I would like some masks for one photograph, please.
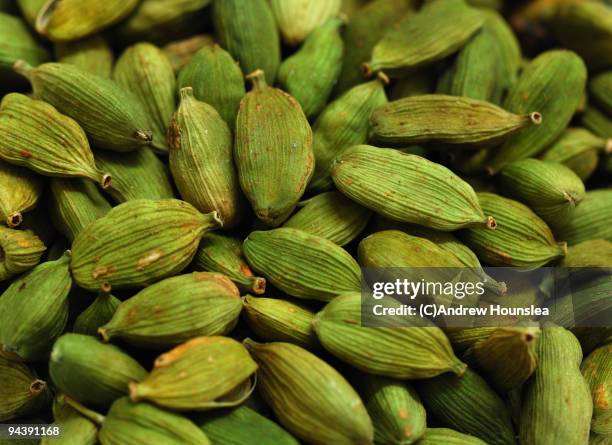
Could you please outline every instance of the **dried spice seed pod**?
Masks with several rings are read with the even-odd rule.
[[[214,45],[214,40],[212,36],[203,34],[199,34],[191,37],[171,42],[162,47],[162,50],[166,55],[170,61],[175,73],[179,74],[178,79],[180,83],[180,71],[188,64],[198,51],[206,46]],[[165,0],[163,0],[163,4],[165,5]]]
[[[232,136],[229,127],[213,107],[206,103],[195,100],[192,87],[184,87],[180,93],[180,105],[173,117],[168,133],[170,147],[169,160],[171,172],[181,196],[202,212],[217,211],[224,228],[233,228],[239,221],[245,204],[241,192],[232,154]]]
[[[335,444],[342,445],[357,444],[372,445],[374,435],[372,422],[360,397],[341,374],[321,359],[296,345],[280,342],[261,344],[246,338],[245,345],[259,366],[258,377],[258,387],[264,399],[271,407],[282,425],[301,439],[309,443],[318,445]]]
[[[141,348],[164,349],[174,346],[198,336],[227,335],[237,323],[242,307],[239,291],[233,283],[224,275],[208,272],[195,272],[190,274],[178,275],[151,285],[119,305],[114,314],[98,331],[105,342],[116,338]],[[170,293],[173,299],[167,298]]]
[[[298,45],[330,19],[339,13],[341,5],[341,0],[271,0],[270,5],[284,41],[289,45]]]
[[[601,239],[594,239],[581,242],[569,247],[566,255],[560,265],[561,267],[576,268],[584,267],[589,268],[596,268],[600,267],[604,268],[611,267],[612,263],[612,242]]]
[[[266,282],[264,278],[255,276],[246,262],[243,257],[242,250],[242,241],[238,238],[226,234],[209,232],[203,236],[196,253],[192,264],[198,270],[213,272],[217,272],[223,274],[232,280],[242,292],[252,292],[256,294],[263,294],[266,286]]]
[[[250,233],[243,244],[243,253],[253,270],[263,275],[271,283],[289,295],[299,298],[329,301],[341,293],[361,290],[361,272],[358,265],[349,253],[329,240],[295,229],[285,228],[266,231],[257,231]]]
[[[132,151],[143,145],[150,144],[152,140],[152,125],[146,111],[138,99],[131,92],[123,90],[119,85],[109,79],[94,75],[75,66],[61,63],[46,63],[34,68],[19,60],[13,68],[30,81],[35,97],[51,104],[60,112],[74,119],[83,129],[95,147],[119,151]]]
[[[10,93],[3,97],[0,107],[0,158],[10,163],[23,166],[43,175],[59,177],[82,177],[97,182],[103,189],[111,185],[111,176],[97,169],[86,135],[76,121],[61,113],[51,105],[40,100],[35,100],[18,93]]]
[[[114,56],[111,48],[104,38],[99,35],[95,35],[88,38],[76,41],[68,42],[56,42],[54,46],[55,55],[57,62],[71,64],[91,73],[106,78],[110,79],[114,61]]]
[[[5,280],[13,276],[31,269],[37,265],[46,248],[42,241],[33,233],[28,230],[16,230],[0,225],[0,281]]]
[[[612,226],[610,223],[612,216],[612,190],[608,189],[594,189],[587,192],[580,206],[575,209],[573,216],[569,222],[562,227],[556,228],[555,234],[558,238],[566,241],[570,245],[574,245],[587,240],[602,239],[612,241]]]
[[[127,91],[133,92],[144,108],[152,123],[153,138],[151,145],[154,149],[165,154],[168,150],[166,134],[173,113],[176,107],[175,93],[176,89],[176,79],[171,63],[163,52],[157,47],[149,43],[139,43],[124,50],[115,65],[113,72],[113,80]]]
[[[0,298],[0,342],[3,351],[17,356],[26,361],[46,359],[54,341],[64,330],[68,317],[68,296],[72,283],[69,268],[70,254],[68,250],[61,258],[55,261],[48,261],[37,266],[29,272],[14,280]]]
[[[83,415],[73,408],[66,402],[67,398],[65,395],[61,394],[55,396],[52,407],[54,422],[50,427],[52,428],[56,427],[61,428],[62,434],[62,438],[46,436],[42,438],[39,445],[51,445],[55,443],[68,443],[73,441],[82,445],[95,445],[98,443],[97,438],[98,429],[96,423]]]
[[[239,61],[243,73],[250,73],[259,69],[265,72],[266,80],[271,86],[274,82],[281,57],[281,52],[279,35],[276,23],[268,2],[264,0],[251,0],[247,3],[241,0],[226,0],[213,2],[213,19],[215,30],[221,44],[233,57]]]
[[[292,212],[305,190],[314,170],[313,138],[310,126],[299,104],[287,93],[267,85],[262,71],[258,70],[247,76],[253,83],[253,88],[241,101],[236,123],[236,133],[234,149],[234,159],[236,163],[241,188],[251,204],[257,217],[267,224],[273,226],[280,225]]]
[[[26,365],[19,361],[9,359],[0,354],[0,379],[3,383],[0,387],[0,421],[4,422],[24,416],[34,414],[50,402],[50,392],[46,382],[38,378],[35,372]]]
[[[610,406],[610,401],[612,397],[612,346],[608,345],[602,345],[589,354],[584,360],[581,365],[581,371],[590,390],[593,402],[593,415],[590,428],[592,433],[607,435],[612,434],[612,409]]]
[[[94,302],[77,317],[72,330],[74,333],[95,336],[99,328],[109,322],[112,318],[118,307],[122,303],[119,299],[108,293],[103,292],[99,292]]]
[[[9,227],[13,228],[19,226],[23,220],[23,214],[31,210],[36,206],[43,191],[43,181],[41,177],[27,170],[5,162],[0,160],[0,219]]]
[[[464,434],[447,428],[427,428],[424,434],[419,441],[417,445],[486,445],[486,442],[478,438],[468,434]]]
[[[485,216],[472,187],[443,166],[416,155],[406,154],[396,150],[363,145],[358,145],[348,149],[335,161],[332,171],[332,177],[336,186],[343,194],[360,204],[390,219],[417,224],[443,231],[452,231],[463,227],[482,226],[491,229],[495,227],[495,219]]]
[[[494,145],[508,139],[512,134],[529,127],[542,124],[542,114],[531,109],[526,115],[514,115],[488,102],[469,98],[437,94],[435,95],[413,96],[390,102],[375,109],[370,118],[370,138],[380,143],[404,146],[411,144],[433,141],[451,144]]]
[[[236,406],[244,401],[250,394],[252,387],[244,395],[242,389],[243,385],[257,369],[257,365],[252,359],[244,346],[231,338],[214,336],[210,337],[196,337],[164,354],[160,355],[155,361],[153,371],[139,383],[130,383],[130,397],[132,401],[148,401],[172,410],[204,410],[215,408]]]

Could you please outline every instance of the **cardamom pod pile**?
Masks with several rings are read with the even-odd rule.
[[[0,423],[58,425],[62,434],[14,442],[83,445],[408,445],[612,445],[612,85],[612,0],[0,0]],[[543,305],[538,286],[514,289],[486,275],[484,265],[534,269],[546,266],[609,268],[607,274],[587,277],[575,293],[598,303],[574,306],[574,317],[608,317],[608,327],[570,327],[564,318],[517,320],[505,326],[450,328],[426,321],[398,326],[365,327],[362,323],[362,268],[425,267],[472,268],[507,306],[517,299]]]

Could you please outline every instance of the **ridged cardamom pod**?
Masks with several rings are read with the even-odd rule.
[[[134,403],[125,397],[117,400],[112,404],[108,413],[105,417],[99,432],[99,438],[101,445],[122,445],[127,443],[181,445],[212,445],[204,432],[187,417],[161,409],[146,403]]]
[[[321,191],[333,188],[333,182],[330,175],[333,162],[345,149],[356,144],[363,144],[368,140],[369,118],[373,110],[387,102],[384,87],[387,80],[383,75],[379,75],[377,79],[354,87],[328,105],[317,119],[313,127],[313,148],[315,159],[315,168],[311,179],[308,185],[308,190]]]
[[[589,354],[584,360],[581,365],[581,371],[590,390],[593,402],[593,416],[591,422],[591,432],[604,435],[610,435],[612,432],[612,408],[610,404],[612,397],[612,345],[604,345],[599,347]]]
[[[52,105],[60,112],[74,119],[83,129],[94,147],[124,152],[137,149],[141,145],[150,144],[152,140],[152,125],[144,107],[133,93],[126,91],[113,81],[90,73],[75,66],[63,63],[46,63],[34,68],[18,60],[15,65],[14,69],[30,81],[35,97]]]
[[[427,428],[424,434],[418,442],[418,445],[487,445],[487,443],[480,439],[471,435],[460,433],[451,429],[445,428]]]
[[[337,83],[334,88],[334,94],[338,95],[363,82],[363,77],[360,66],[368,60],[376,43],[381,39],[385,32],[406,14],[414,14],[412,3],[401,0],[376,0],[362,5],[349,20],[345,28],[344,35],[345,48],[341,72]]]
[[[97,438],[98,429],[96,424],[73,408],[66,402],[67,397],[61,393],[54,398],[52,407],[54,422],[50,427],[57,427],[61,428],[61,437],[47,436],[42,438],[40,445],[66,444],[77,443],[80,445],[95,445],[98,443]]]
[[[180,71],[188,64],[198,51],[206,46],[214,45],[214,40],[212,36],[203,34],[196,34],[194,36],[170,42],[161,48],[162,49],[172,64],[174,71],[178,74],[179,88],[186,85],[180,85],[181,78]],[[159,2],[159,4],[164,6],[164,14],[166,10],[165,3],[166,0],[149,0],[149,2]]]
[[[599,162],[599,152],[602,151],[612,152],[612,139],[605,139],[595,135],[585,128],[568,128],[562,134],[543,154],[541,158],[546,161],[562,163],[576,173],[581,180],[586,181],[596,169]]]
[[[112,318],[118,307],[121,303],[119,299],[110,294],[103,292],[99,292],[94,302],[83,311],[79,315],[76,319],[72,331],[75,333],[94,336],[97,334],[99,328],[109,322]]]
[[[612,241],[612,226],[610,222],[612,218],[612,190],[608,189],[595,189],[587,192],[581,204],[576,208],[572,217],[567,224],[554,230],[558,239],[565,240],[570,246],[587,240],[602,239]]]
[[[167,57],[159,48],[152,44],[144,42],[126,48],[116,62],[113,72],[113,78],[117,84],[127,91],[133,92],[144,108],[151,121],[153,136],[151,145],[155,150],[164,153],[168,153],[168,143],[166,139],[166,133],[173,113],[176,107],[175,93],[176,89],[176,80],[173,68]]]
[[[327,20],[335,16],[340,12],[341,4],[341,0],[271,0],[269,3],[279,28],[284,41],[289,45],[294,46],[303,42],[313,33],[327,22]]]
[[[249,354],[244,346],[231,338],[213,336],[211,337],[196,337],[164,354],[160,355],[155,361],[153,370],[142,382],[130,384],[130,398],[134,401],[148,401],[172,410],[206,410],[214,408],[235,406],[243,402],[250,394],[252,387],[248,380],[258,367]],[[245,383],[249,384],[250,389],[244,390]]]
[[[491,103],[470,98],[435,94],[436,95],[413,96],[390,102],[375,109],[370,118],[370,138],[380,143],[403,146],[415,143],[435,141],[449,144],[494,145],[507,139],[514,133],[531,126],[541,124],[542,116],[535,110],[530,110],[528,114],[518,115],[510,113]]]
[[[271,407],[282,425],[297,436],[308,443],[318,445],[336,444],[341,445],[359,444],[364,445],[372,445],[374,435],[372,422],[360,397],[340,373],[313,354],[295,345],[279,342],[259,344],[247,338],[244,343],[259,366],[258,377],[258,387],[264,399]]]
[[[26,361],[33,361],[47,358],[52,345],[56,338],[63,332],[68,320],[68,294],[72,284],[69,268],[70,254],[68,250],[60,259],[42,263],[12,282],[0,298],[0,343],[4,351],[17,356]]]
[[[243,73],[250,73],[258,69],[263,70],[267,81],[270,85],[274,84],[276,74],[281,58],[280,38],[276,22],[268,1],[264,0],[251,0],[247,3],[241,0],[213,1],[213,20],[216,33],[221,45],[238,61]]]
[[[102,217],[111,210],[111,206],[99,190],[91,182],[78,179],[71,179],[53,178],[50,183],[49,210],[53,224],[69,241],[73,241],[81,230],[90,223]]]
[[[350,254],[339,246],[324,238],[309,234],[298,229],[281,228],[267,231],[257,231],[250,233],[243,244],[243,253],[253,270],[263,275],[272,284],[289,295],[299,298],[328,301],[340,294],[361,289],[361,272],[359,266]]]
[[[415,386],[429,414],[431,414],[443,424],[460,432],[474,436],[481,439],[491,445],[516,445],[515,435],[509,410],[500,396],[488,385],[484,379],[468,367],[461,377],[450,374],[444,374],[430,379],[420,380]]]
[[[268,86],[265,81],[263,72],[259,70],[247,76],[253,82],[253,89],[241,100],[236,122],[236,133],[234,149],[234,158],[238,171],[241,188],[251,204],[257,217],[269,225],[276,226],[282,223],[292,212],[305,190],[314,170],[313,138],[311,128],[300,106],[294,98],[281,90]]]
[[[13,228],[19,226],[23,220],[23,213],[33,209],[37,204],[40,197],[42,195],[44,183],[41,177],[23,168],[0,161],[0,219],[9,227]]]
[[[240,67],[228,52],[223,49],[218,45],[211,42],[201,47],[180,72],[178,78],[178,88],[192,87],[195,98],[212,106],[226,122],[229,128],[233,133],[240,101],[245,94],[244,78]]]
[[[607,116],[595,107],[593,106],[588,106],[582,115],[581,121],[582,125],[600,137],[609,139],[612,138],[612,119]]]
[[[84,70],[96,75],[107,78],[111,77],[114,60],[114,56],[111,48],[104,38],[99,35],[95,35],[88,38],[76,41],[66,42],[55,42],[54,47],[55,56],[58,62],[74,65]]]
[[[35,372],[22,362],[16,360],[12,360],[0,354],[0,379],[3,383],[0,386],[0,421],[5,422],[26,415],[34,414],[50,402],[50,393],[46,382],[38,378]]]
[[[138,0],[107,0],[90,4],[77,0],[48,0],[39,12],[36,21],[36,31],[54,41],[68,41],[77,40],[94,34],[109,27],[127,17],[138,5]]]
[[[277,79],[281,87],[298,101],[307,117],[312,118],[318,115],[326,104],[333,87],[340,73],[344,49],[344,44],[340,33],[343,22],[341,18],[332,18],[311,32],[298,51],[283,61],[278,70]],[[318,0],[322,3],[330,3],[326,0]]]
[[[222,443],[225,445],[298,445],[298,441],[294,437],[273,421],[263,416],[247,406],[242,405],[229,412],[215,412],[207,415],[201,420],[197,422],[202,429],[213,443]]]
[[[167,167],[149,147],[142,147],[134,151],[121,153],[108,150],[97,152],[95,156],[96,165],[101,169],[110,173],[113,179],[112,184],[106,191],[118,204],[135,199],[166,199],[175,197],[169,171]]]
[[[408,444],[418,442],[425,432],[426,428],[426,412],[416,391],[407,383],[384,377],[363,374],[359,379],[357,386],[374,425],[374,431],[375,443],[383,445],[402,444]]]
[[[171,172],[181,196],[202,212],[217,211],[225,229],[231,228],[239,222],[244,207],[244,203],[232,155],[232,134],[227,124],[212,106],[195,98],[191,87],[184,87],[180,93],[180,105],[172,120],[168,133],[170,147],[169,160]]]
[[[223,274],[232,280],[242,292],[252,292],[256,294],[262,294],[265,292],[266,282],[264,278],[255,276],[246,262],[242,254],[242,242],[239,238],[223,233],[208,232],[202,238],[197,250],[192,264],[198,270],[213,272],[217,272]]]
[[[500,172],[500,180],[504,193],[525,203],[549,225],[555,227],[562,226],[571,220],[574,210],[583,200],[585,193],[585,186],[581,179],[569,168],[561,164],[535,159],[524,159],[507,164]]]
[[[54,385],[61,391],[82,403],[102,408],[109,406],[113,401],[128,393],[128,383],[136,381],[140,381],[146,377],[147,371],[136,361],[116,346],[104,344],[92,336],[68,333],[61,336],[53,346],[49,366],[49,372]]]
[[[520,418],[520,443],[527,445],[551,445],[555,444],[582,445],[588,442],[593,405],[589,388],[580,371],[580,364],[582,360],[582,353],[579,342],[571,332],[561,327],[551,324],[543,324],[536,350],[538,364],[534,376],[523,389],[522,410]]]
[[[486,340],[491,333],[495,331],[498,327],[488,326],[479,326],[481,327],[457,328],[447,328],[445,331],[453,347],[454,351],[458,354],[462,354],[477,342],[482,340]]]
[[[126,202],[115,207],[103,217],[85,227],[76,237],[72,245],[73,254],[71,264],[71,268],[75,281],[80,287],[90,290],[143,286],[178,273],[191,262],[201,238],[206,231],[221,226],[216,212],[202,214],[189,204],[175,199],[157,200],[138,199]]]
[[[509,138],[501,148],[495,150],[486,170],[493,175],[510,162],[531,157],[538,154],[558,138],[568,125],[578,106],[585,88],[587,72],[583,62],[574,52],[563,50],[550,50],[542,53],[526,65],[517,81],[510,89],[504,103],[504,108],[510,112],[518,114],[530,113],[537,109],[544,117],[541,125],[527,128]]]
[[[314,311],[302,304],[276,298],[255,297],[248,295],[243,298],[245,319],[252,330],[257,336],[267,341],[281,341],[295,344],[309,350],[321,348],[312,326],[312,321],[315,316]]]
[[[372,327],[362,326],[362,295],[356,291],[338,296],[330,302],[318,313],[313,321],[314,329],[321,344],[334,355],[358,369],[368,373],[402,379],[430,378],[449,371],[461,376],[466,367],[453,353],[450,343],[442,330],[431,323],[420,319],[408,320],[393,319],[388,326]],[[369,350],[367,356],[362,355],[364,350]],[[390,306],[396,303],[386,302]]]
[[[78,177],[90,179],[100,184],[101,188],[107,188],[111,182],[111,176],[97,169],[86,135],[76,121],[61,113],[51,105],[40,100],[35,100],[18,93],[10,93],[3,97],[0,107],[0,158],[10,163],[23,166],[43,175],[59,177]]]
[[[242,308],[239,291],[229,278],[217,273],[205,272],[195,272],[190,274],[178,275],[148,286],[134,296],[121,303],[110,320],[97,331],[105,342],[114,339],[119,339],[141,348],[166,349],[198,336],[227,335],[236,324]]]
[[[46,248],[42,241],[32,232],[28,230],[17,230],[5,227],[0,224],[0,281],[5,280],[15,275],[31,269],[38,264]]]
[[[560,264],[562,267],[575,268],[584,267],[588,268],[607,267],[612,267],[612,242],[607,240],[598,239],[588,240],[569,247],[566,255]]]
[[[388,30],[373,48],[371,59],[364,67],[366,73],[383,70],[389,74],[401,73],[444,58],[458,51],[482,25],[485,16],[476,9],[470,7],[462,0],[433,0],[426,3],[416,15],[408,14]],[[437,30],[433,34],[432,29]]]
[[[371,215],[370,210],[350,200],[336,190],[322,193],[298,204],[299,210],[284,223],[282,227],[299,229],[311,234],[325,238],[341,246],[348,244],[360,234],[367,225]]]
[[[477,228],[469,228],[460,233],[461,238],[478,256],[485,264],[493,266],[508,266],[528,268],[537,268],[565,255],[566,247],[565,242],[557,243],[548,225],[528,207],[521,203],[492,193],[478,193],[478,198],[485,212],[494,216],[497,222],[497,227],[494,231]]]
[[[588,87],[592,96],[599,105],[603,111],[605,111],[608,115],[612,115],[612,71],[606,71],[592,77],[589,82]]]
[[[332,170],[332,177],[336,186],[342,193],[358,203],[390,219],[418,224],[438,230],[451,231],[464,227],[479,226],[495,228],[494,218],[485,216],[472,187],[443,166],[416,155],[406,154],[396,150],[363,145],[358,145],[348,149],[336,160]]]

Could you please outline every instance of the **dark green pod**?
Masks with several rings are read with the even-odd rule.
[[[612,408],[609,403],[612,397],[612,345],[603,345],[591,352],[584,360],[581,365],[581,371],[590,390],[593,402],[593,414],[591,422],[591,432],[597,434],[608,435],[612,434]]]
[[[99,35],[95,35],[88,38],[76,41],[68,42],[57,42],[53,45],[57,62],[74,65],[90,73],[110,79],[114,61],[114,56],[111,48],[104,38]]]
[[[181,70],[178,77],[178,85],[179,91],[186,87],[192,87],[195,98],[212,106],[226,122],[229,128],[233,133],[240,101],[245,94],[244,78],[240,67],[229,53],[216,44],[212,43],[205,45],[195,53],[188,63]]]
[[[147,375],[147,371],[135,360],[115,346],[104,344],[92,336],[68,333],[60,337],[54,344],[49,365],[49,371],[52,381],[58,389],[82,403],[96,407],[104,408],[109,406],[113,401],[128,393],[128,383],[136,381],[140,381]]]
[[[0,298],[0,342],[4,351],[14,354],[27,361],[46,359],[54,341],[64,330],[68,317],[68,294],[72,285],[72,281],[69,269],[70,253],[68,250],[61,258],[55,261],[48,261],[39,265],[26,274],[13,281]]]
[[[0,421],[4,422],[24,416],[34,414],[47,405],[50,401],[50,393],[46,382],[38,378],[35,372],[22,362],[10,359],[0,354],[0,381],[2,381],[2,385],[0,385]]]
[[[602,110],[606,112],[607,115],[612,115],[612,71],[607,71],[596,75],[589,80],[589,91]]]
[[[423,436],[417,443],[417,445],[487,445],[487,443],[480,439],[471,435],[462,433],[446,428],[427,428]]]
[[[35,208],[43,191],[44,183],[42,178],[34,173],[25,168],[22,168],[0,160],[0,219],[9,227],[13,228],[19,226],[23,220],[23,213],[27,212]]]
[[[607,116],[594,106],[588,106],[582,115],[581,122],[583,126],[590,130],[595,134],[603,138],[610,139],[612,138],[612,119]]]
[[[226,0],[213,2],[213,19],[216,33],[222,46],[238,60],[243,73],[250,73],[258,69],[264,70],[267,81],[270,85],[274,84],[278,67],[281,59],[280,42],[278,28],[268,2],[264,0],[252,0],[247,3],[241,0]]]
[[[99,328],[109,322],[112,318],[117,308],[122,302],[112,295],[104,292],[99,292],[94,302],[77,317],[72,330],[74,333],[95,336]]]
[[[612,241],[612,226],[610,222],[612,218],[612,190],[608,189],[595,189],[587,192],[580,206],[576,208],[572,218],[568,223],[563,226],[556,229],[555,233],[559,239],[566,241],[570,246],[587,240],[602,239]]]
[[[32,232],[28,230],[16,230],[0,225],[0,282],[13,276],[31,269],[37,265],[46,249],[42,241]]]
[[[97,438],[98,428],[95,422],[83,415],[73,408],[66,402],[67,398],[65,395],[61,394],[56,396],[53,402],[53,414],[54,422],[50,427],[57,427],[61,428],[61,436],[57,437],[49,436],[45,437],[41,440],[40,445],[51,445],[55,444],[66,445],[95,445],[98,443]]]
[[[283,61],[279,67],[277,76],[280,86],[297,100],[308,118],[312,118],[318,115],[325,105],[335,83],[340,73],[344,46],[340,31],[343,21],[339,18],[333,18],[310,33],[298,51]]]

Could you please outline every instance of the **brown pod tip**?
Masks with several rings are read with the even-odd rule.
[[[26,78],[30,80],[31,76],[31,72],[32,72],[34,68],[29,64],[25,61],[20,59],[16,61],[13,65],[13,70],[17,73]]]
[[[251,82],[253,89],[261,89],[267,85],[265,77],[265,72],[261,69],[256,69],[256,70],[246,75],[245,78]]]
[[[389,85],[390,81],[389,77],[384,73],[384,72],[380,71],[377,74],[377,79],[384,85]]]
[[[252,282],[251,290],[256,294],[262,294],[265,292],[266,286],[266,282],[265,278],[259,277],[255,277]]]
[[[47,389],[47,383],[44,381],[39,379],[35,379],[30,386],[30,394],[33,395],[37,395],[43,392]]]
[[[48,24],[55,10],[58,6],[62,0],[51,0],[44,3],[37,16],[35,23],[35,28],[37,32],[46,36]]]
[[[608,153],[612,153],[612,139],[608,139],[606,142],[605,148],[605,152]]]
[[[103,343],[107,343],[110,341],[110,337],[108,333],[108,330],[102,327],[100,328],[98,328],[97,332],[101,339]]]
[[[22,213],[18,212],[13,212],[7,217],[6,222],[8,227],[14,228],[18,226],[22,223],[23,219]]]
[[[497,226],[496,220],[491,216],[488,216],[486,222],[486,227],[489,229],[495,230]]]
[[[106,173],[102,175],[100,179],[100,185],[102,189],[107,189],[111,186],[112,182],[112,178],[110,174]]]
[[[134,402],[138,402],[140,399],[140,395],[138,394],[139,384],[136,382],[130,382],[128,386],[129,390],[129,394],[130,400]]]
[[[139,129],[134,132],[136,138],[145,143],[148,143],[153,141],[153,134],[151,130],[145,130]]]
[[[533,112],[529,114],[529,117],[532,123],[536,125],[540,125],[542,122],[542,114],[538,112]]]
[[[112,285],[108,282],[105,282],[100,285],[100,291],[101,293],[105,293],[107,294],[111,292]]]
[[[365,78],[369,78],[372,77],[373,73],[373,71],[372,66],[368,63],[362,63],[361,68],[362,73]]]
[[[463,376],[468,366],[464,363],[458,360],[457,361],[457,362],[453,364],[452,368],[452,372],[459,377]]]
[[[563,241],[562,242],[558,242],[557,244],[559,247],[563,255],[563,256],[567,255],[568,248],[567,247],[567,242]]]

